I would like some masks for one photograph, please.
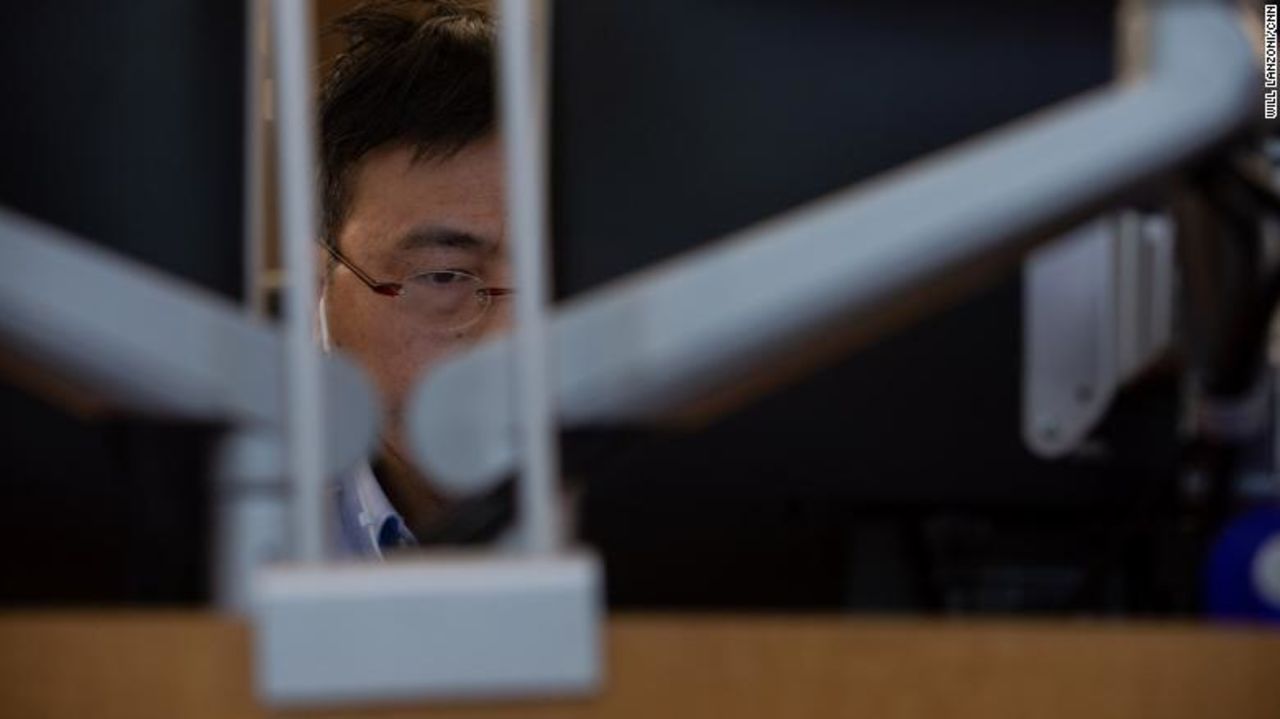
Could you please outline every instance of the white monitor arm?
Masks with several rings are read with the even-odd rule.
[[[1237,14],[1226,2],[1154,2],[1147,21],[1144,71],[856,186],[836,193],[681,256],[576,297],[556,308],[550,329],[554,408],[565,428],[670,421],[690,412],[720,411],[825,354],[873,337],[1008,268],[1037,242],[1105,207],[1120,192],[1174,170],[1262,114],[1260,69]],[[512,341],[502,337],[479,346],[431,371],[413,395],[408,418],[416,457],[444,491],[463,496],[484,491],[515,470],[518,456]]]

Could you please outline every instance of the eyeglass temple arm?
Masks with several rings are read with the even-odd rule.
[[[401,287],[400,283],[379,281],[373,278],[349,260],[332,244],[326,240],[321,240],[320,243],[335,261],[341,264],[355,275],[358,279],[372,290],[380,294],[399,294]]]

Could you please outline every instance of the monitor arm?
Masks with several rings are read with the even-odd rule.
[[[1104,208],[1124,191],[1179,169],[1261,115],[1261,72],[1236,11],[1223,2],[1154,2],[1147,20],[1144,71],[858,185],[765,221],[702,248],[584,293],[556,307],[550,326],[554,406],[561,428],[693,421],[719,413],[839,351],[874,338],[1006,270],[1039,242]],[[516,468],[518,456],[513,343],[497,337],[432,370],[414,391],[408,415],[415,456],[442,490],[458,497],[491,489]]]

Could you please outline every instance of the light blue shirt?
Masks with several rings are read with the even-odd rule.
[[[334,542],[334,554],[339,557],[381,558],[385,550],[416,545],[416,541],[406,526],[401,516],[391,505],[368,464],[363,465],[343,476],[335,483],[334,502],[338,526],[330,534]]]

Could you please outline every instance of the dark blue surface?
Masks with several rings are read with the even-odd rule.
[[[1268,505],[1253,509],[1238,517],[1227,525],[1212,548],[1206,570],[1206,611],[1209,616],[1220,619],[1243,620],[1261,620],[1280,623],[1280,606],[1269,603],[1261,596],[1252,578],[1252,568],[1256,554],[1269,539],[1280,537],[1280,506]]]

